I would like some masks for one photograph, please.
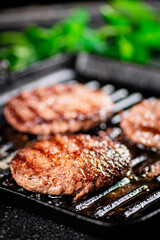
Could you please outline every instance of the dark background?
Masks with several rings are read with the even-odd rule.
[[[50,4],[54,4],[61,3],[66,4],[64,3],[74,2],[72,1],[69,1],[59,0],[60,1],[56,0],[58,1],[46,0],[47,1],[41,0],[36,0],[38,1],[34,0],[34,1],[29,0],[25,0],[21,1],[22,0],[17,0],[15,1],[4,1],[2,2],[1,0],[0,6],[2,9],[5,8],[11,8],[21,6],[33,5],[37,4],[35,5],[39,4],[43,5]],[[77,2],[95,2],[97,1],[95,0],[89,1],[83,0]],[[74,1],[75,4],[75,2],[76,2],[78,1]]]

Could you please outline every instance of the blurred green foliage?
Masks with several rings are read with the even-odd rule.
[[[105,4],[99,9],[104,19],[104,25],[97,29],[89,26],[90,18],[89,13],[84,9],[75,9],[69,17],[58,23],[48,28],[44,28],[36,26],[30,26],[23,32],[5,32],[0,34],[0,45],[2,46],[0,52],[0,59],[8,59],[10,66],[10,71],[18,71],[23,69],[35,62],[49,57],[62,52],[70,54],[76,54],[80,52],[86,52],[98,54],[126,61],[144,64],[151,62],[155,58],[155,53],[159,53],[160,49],[160,16],[158,11],[140,0],[112,0],[109,4]]]
[[[150,62],[154,54],[154,51],[157,52],[160,50],[160,28],[159,15],[157,11],[153,8],[145,3],[139,0],[114,0],[108,5],[102,6],[100,11],[105,20],[106,24],[106,31],[104,26],[102,30],[102,35],[104,36],[106,32],[106,38],[109,45],[107,55],[111,57],[123,60],[132,62],[145,64]],[[110,28],[114,34],[109,35],[107,29]]]
[[[4,46],[0,51],[0,59],[7,59],[10,64],[10,71],[17,71],[25,69],[26,67],[35,62],[49,57],[56,54],[63,52],[71,54],[75,54],[82,51],[91,52],[99,54],[103,54],[104,51],[106,51],[106,42],[95,29],[89,27],[88,25],[90,18],[88,12],[84,9],[75,9],[71,16],[64,20],[54,25],[49,28],[44,28],[36,26],[32,26],[28,27],[25,31],[21,33],[17,32],[5,32],[0,35],[0,45]]]

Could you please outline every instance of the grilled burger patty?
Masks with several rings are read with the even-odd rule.
[[[142,144],[146,146],[153,147],[160,149],[160,99],[156,99],[152,100],[144,100],[140,103],[136,105],[131,108],[130,109],[126,117],[124,115],[120,124],[123,130],[125,135],[131,140],[138,143]]]
[[[45,194],[58,195],[62,194],[67,195],[73,194],[76,200],[93,190],[105,186],[110,186],[123,177],[126,173],[129,167],[130,154],[128,150],[125,146],[118,143],[115,143],[106,137],[97,137],[84,134],[76,134],[78,135],[63,136],[57,135],[46,141],[41,141],[36,143],[31,147],[25,148],[19,151],[17,155],[12,159],[10,166],[11,172],[17,184],[30,191],[37,192]]]
[[[87,130],[97,125],[102,122],[107,120],[112,114],[113,109],[113,105],[110,98],[108,94],[99,89],[100,90],[92,90],[81,84],[66,85],[64,84],[60,84],[47,87],[39,88],[33,91],[26,91],[22,92],[19,96],[11,98],[9,102],[5,105],[4,114],[9,124],[19,131],[34,134],[44,134],[57,133],[74,132],[82,130]]]

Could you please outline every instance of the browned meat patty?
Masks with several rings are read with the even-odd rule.
[[[160,175],[160,160],[158,161],[157,161],[151,165],[148,173],[148,176],[152,178],[156,176]]]
[[[125,135],[131,140],[138,143],[142,144],[146,146],[153,147],[160,149],[160,99],[157,99],[153,100],[144,100],[140,103],[132,107],[127,115],[128,116],[123,116],[123,118],[120,124],[123,130]]]
[[[81,84],[66,85],[64,84],[59,84],[44,88],[39,88],[33,91],[26,91],[22,92],[19,96],[11,98],[9,102],[5,105],[4,113],[7,120],[13,127],[19,131],[34,134],[45,134],[56,133],[75,132],[81,130],[87,130],[97,125],[102,122],[107,120],[112,114],[113,109],[113,105],[110,98],[106,93],[101,90],[92,90]]]
[[[58,135],[51,138],[51,140],[38,142],[31,147],[22,149],[14,158],[11,163],[10,166],[13,177],[17,183],[19,185],[30,191],[37,192],[45,194],[58,195],[62,194],[67,195],[73,194],[75,196],[75,200],[94,190],[104,186],[109,186],[111,185],[123,177],[126,173],[129,167],[130,154],[128,150],[125,146],[118,143],[115,143],[106,137],[102,138],[83,134],[77,134],[79,135],[63,136]]]

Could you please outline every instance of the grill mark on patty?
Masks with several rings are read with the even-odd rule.
[[[27,156],[26,158],[26,162],[29,167],[33,170],[36,175],[38,175],[41,171],[42,170],[43,170],[42,166],[40,165],[35,164],[33,160],[33,162],[29,160]],[[46,155],[41,154],[43,153],[37,149],[33,149],[34,151],[33,158],[36,157],[36,160],[42,158],[45,164],[46,161],[47,163],[49,159]],[[37,155],[38,152],[38,157]]]
[[[53,158],[53,154],[52,154],[49,152],[45,152],[43,148],[32,147],[34,148],[32,149],[39,151],[43,156],[43,158],[46,158],[50,163],[55,165],[54,161],[52,160]]]
[[[20,96],[16,98],[17,102],[17,106],[21,104],[22,106],[23,104],[23,109],[20,110],[24,111],[24,107],[26,109],[25,112],[27,111],[32,115],[33,115],[31,119],[29,120],[28,121],[28,122],[33,124],[35,123],[42,124],[44,122],[43,119],[38,116],[36,109],[35,109],[28,105],[27,101],[26,100],[24,101],[22,97],[22,100]],[[10,109],[14,117],[16,117],[16,118],[19,123],[23,123],[26,124],[27,122],[26,123],[26,118],[22,115],[20,113],[17,109],[17,108],[14,107],[11,101],[10,100],[9,105]]]
[[[16,117],[17,121],[21,123],[25,123],[25,120],[23,115],[20,115],[18,111],[17,112],[17,108],[14,107],[16,106],[13,106],[12,102],[9,102],[9,106],[12,116]],[[23,111],[25,107],[27,112],[28,110],[28,105],[27,107],[24,103],[23,109]],[[17,104],[18,106],[18,103]],[[34,120],[34,117],[33,118]]]
[[[34,168],[33,167],[33,163],[31,163],[28,161],[27,160],[24,156],[24,154],[22,157],[22,154],[18,154],[17,157],[19,160],[19,164],[20,162],[20,161],[24,162],[27,166],[27,168],[32,170],[34,173],[31,175],[37,175],[39,171],[38,172],[34,170],[36,169]],[[13,164],[15,173],[17,173],[18,170],[18,172],[22,169],[19,169],[19,165],[18,163],[17,165],[16,159],[17,158],[13,159],[12,164]]]
[[[130,153],[124,145],[113,143],[111,145],[111,140],[107,138],[93,137],[83,134],[78,135],[60,136],[61,135],[54,136],[51,140],[34,143],[32,147],[20,150],[20,151],[13,159],[10,166],[13,177],[19,185],[31,191],[54,195],[65,194],[74,194],[76,200],[94,189],[104,186],[109,186],[119,179],[123,177],[127,171],[129,167]]]
[[[110,98],[106,93],[99,90],[96,91],[88,89],[88,88],[81,84],[77,84],[68,86],[61,84],[53,86],[39,89],[32,91],[27,91],[20,93],[20,95],[11,99],[6,105],[4,109],[4,114],[8,122],[16,129],[20,131],[35,134],[44,134],[57,133],[76,132],[82,130],[87,130],[94,127],[102,122],[107,120],[111,115],[113,110],[113,106],[112,102]],[[16,109],[18,104],[18,110]]]
[[[54,117],[49,120],[45,119],[38,109],[39,106],[40,108],[41,103],[45,105],[44,108],[46,110],[48,109],[53,112],[53,108],[55,113],[56,112],[58,118],[61,119],[62,117],[60,116],[60,112],[58,112],[55,108],[54,110],[53,105],[49,105],[45,103],[43,103],[43,98],[39,96],[38,95],[33,93],[31,97],[32,98],[25,98],[22,93],[18,98],[20,98],[24,103],[28,109],[29,110],[32,112],[33,112],[37,119],[39,119],[38,122],[35,118],[35,123],[51,123],[54,119]],[[31,105],[31,102],[33,98],[36,98],[37,100],[37,104],[35,105]]]
[[[64,116],[64,114],[57,109],[55,107],[55,103],[54,105],[44,104],[46,105],[45,107],[52,111],[54,110],[54,112],[58,115],[56,116],[60,119],[58,120],[67,120]],[[34,96],[38,99],[40,103],[44,100],[45,100],[46,96],[46,92],[42,97],[41,93],[40,95],[38,90],[39,90],[38,88],[36,91],[35,89],[33,96]],[[56,90],[56,86],[52,86],[51,88],[47,88],[47,90],[48,94],[52,94],[51,93],[55,94],[57,93],[58,95],[59,91],[57,92]],[[51,120],[47,120],[41,116],[42,119],[48,123],[52,122],[54,119],[53,117]],[[69,87],[65,90],[72,92],[73,92],[73,88],[72,88],[68,86]],[[35,113],[36,111],[37,115],[39,115],[39,111],[38,113],[36,106],[35,108]]]
[[[138,130],[138,131],[149,132],[153,134],[153,135],[160,134],[159,130],[158,132],[156,128],[146,127],[142,126],[144,125],[139,125],[138,127],[134,127],[134,124],[132,123],[130,123],[133,127],[135,131]]]
[[[61,149],[63,149],[58,147],[60,146],[56,145],[55,144],[55,149],[56,147],[58,151],[54,153],[52,153],[51,154],[50,149],[48,151],[44,151],[47,149],[42,147],[44,146],[35,146],[37,145],[33,146],[33,149],[38,150],[40,152],[41,152],[42,155],[48,159],[53,166],[54,163],[54,166],[58,166],[59,165],[58,163],[58,159],[60,159],[62,155],[61,153]],[[54,162],[54,156],[56,160]]]
[[[144,100],[140,103],[130,108],[130,109],[127,115],[122,117],[122,121],[121,121],[120,125],[122,128],[124,133],[127,137],[129,139],[137,143],[143,144],[144,145],[148,147],[154,147],[158,149],[160,149],[160,99],[156,99],[152,100]]]

